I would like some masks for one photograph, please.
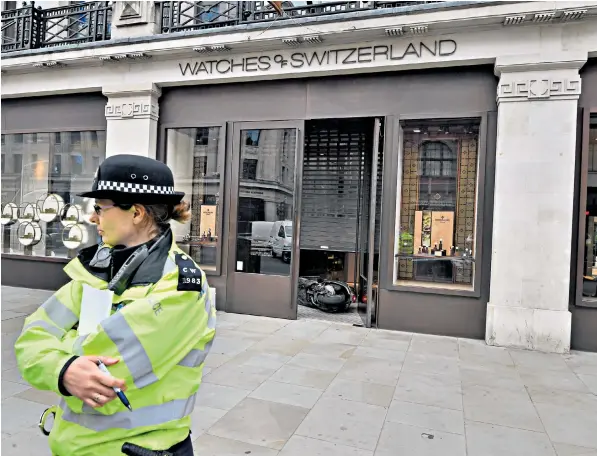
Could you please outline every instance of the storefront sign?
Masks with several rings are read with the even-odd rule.
[[[403,45],[395,44],[345,48],[328,50],[298,51],[291,53],[268,54],[257,56],[214,59],[178,63],[182,76],[218,75],[263,72],[288,68],[296,69],[313,68],[324,68],[330,66],[357,65],[378,62],[386,62],[418,59],[426,57],[445,57],[453,55],[457,49],[456,41],[449,39],[441,40],[413,42]]]
[[[210,239],[215,236],[216,230],[216,216],[217,206],[213,205],[205,205],[205,204],[201,206],[200,224],[202,237]]]

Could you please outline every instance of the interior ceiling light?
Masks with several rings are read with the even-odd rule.
[[[564,11],[561,17],[562,21],[580,20],[587,12],[586,8],[581,10],[574,10]]]
[[[395,28],[391,28],[385,29],[385,32],[387,36],[400,36],[404,35],[404,31],[403,27],[397,27]]]
[[[525,20],[526,19],[525,15],[518,15],[516,16],[507,16],[504,20],[504,25],[508,26],[511,25],[518,25],[522,24]]]
[[[424,34],[428,32],[428,26],[426,25],[418,25],[420,26],[416,26],[410,27],[410,32],[414,35],[419,35]]]

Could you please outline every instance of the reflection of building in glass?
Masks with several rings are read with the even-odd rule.
[[[218,159],[220,127],[205,127],[203,128],[169,129],[167,135],[167,162],[174,174],[177,190],[185,192],[185,199],[191,203],[192,218],[190,225],[184,225],[173,223],[172,228],[178,242],[184,246],[188,246],[189,254],[204,266],[215,267],[217,246],[219,220],[221,216],[219,192],[220,188],[220,175]]]
[[[241,158],[239,204],[239,221],[238,232],[248,234],[252,231],[250,225],[252,221],[262,221],[273,222],[279,220],[292,219],[295,150],[296,144],[296,132],[291,129],[272,129],[270,130],[244,130],[241,134]]]
[[[240,150],[237,217],[236,262],[238,271],[271,275],[288,275],[290,271],[290,248],[293,230],[292,223],[294,188],[294,164],[296,149],[296,129],[281,129],[240,130]]]

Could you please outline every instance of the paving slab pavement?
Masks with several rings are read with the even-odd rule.
[[[218,312],[218,334],[206,362],[204,378],[191,420],[196,455],[205,456],[499,456],[597,456],[597,354],[580,352],[558,355],[489,347],[481,341],[361,328],[317,320],[292,321]],[[50,292],[2,286],[2,372],[1,376],[2,456],[50,456],[46,441],[35,425],[45,407],[58,401],[55,394],[33,390],[19,375],[12,348],[26,317],[48,297]]]

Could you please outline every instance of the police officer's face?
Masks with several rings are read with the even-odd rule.
[[[95,211],[90,218],[91,222],[97,225],[98,234],[102,237],[103,242],[112,245],[117,245],[121,244],[126,245],[136,237],[137,226],[134,222],[136,206],[134,206],[129,209],[124,209],[115,205],[112,200],[97,199],[94,208]]]

